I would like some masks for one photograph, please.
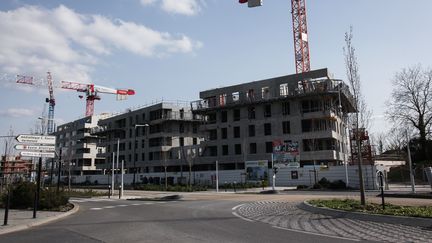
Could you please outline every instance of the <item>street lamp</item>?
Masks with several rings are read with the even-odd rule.
[[[136,151],[136,146],[137,148],[136,141],[137,143],[136,139],[137,127],[149,127],[149,124],[135,124],[134,129],[134,142],[133,162],[133,187],[135,190],[136,178],[136,170],[137,172],[136,165],[136,155],[135,157]]]

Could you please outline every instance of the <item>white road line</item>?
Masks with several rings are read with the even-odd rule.
[[[244,205],[245,204],[242,204],[238,205],[232,208],[232,210],[235,210],[240,207]]]
[[[135,204],[131,204],[131,205],[135,206],[139,206],[144,204],[136,203]]]
[[[90,208],[90,210],[102,210],[102,208]]]
[[[102,208],[109,209],[114,208],[116,206],[106,206]]]
[[[81,200],[69,200],[72,202],[81,202],[79,203],[84,202],[86,201]]]
[[[332,238],[347,240],[354,241],[361,241],[361,239],[356,239],[343,237],[337,236],[328,235],[324,234],[311,232],[299,230],[294,229],[290,229],[277,226],[273,226],[271,227],[283,230],[291,231],[301,233],[313,235],[322,236]]]
[[[117,205],[117,207],[125,207],[129,205],[127,205],[121,204],[123,205]]]
[[[253,220],[245,218],[239,215],[235,212],[232,212],[233,215],[242,219],[246,221],[253,222],[255,222]]]
[[[147,202],[143,204],[147,205],[151,205],[155,203],[150,202]]]

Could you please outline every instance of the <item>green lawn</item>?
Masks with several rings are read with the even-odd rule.
[[[381,204],[369,203],[364,207],[360,204],[360,201],[351,199],[336,199],[324,200],[318,199],[320,200],[313,200],[307,201],[312,205],[319,207],[325,207],[333,209],[355,212],[361,212],[375,214],[380,214],[400,216],[421,217],[425,217],[432,218],[432,206],[401,206],[389,204],[385,204],[385,210],[383,210]]]

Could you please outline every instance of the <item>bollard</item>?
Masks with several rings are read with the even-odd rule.
[[[11,191],[9,187],[8,189],[7,198],[5,207],[4,220],[4,224],[2,225],[6,226],[8,223],[8,216],[10,204]]]
[[[119,189],[119,199],[121,199],[121,190],[122,186],[120,184]]]
[[[108,198],[111,198],[111,187],[109,184],[108,189]]]
[[[235,194],[236,192],[236,182],[234,181],[233,185],[234,189]]]

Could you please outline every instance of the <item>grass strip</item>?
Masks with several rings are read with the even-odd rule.
[[[400,216],[419,217],[432,218],[432,206],[402,206],[389,204],[385,204],[385,209],[383,210],[381,204],[371,203],[367,203],[365,207],[361,205],[360,201],[351,199],[330,199],[328,200],[319,199],[307,201],[312,205],[318,207],[325,207],[340,210],[354,212],[358,212],[374,214],[380,214],[387,215]]]

